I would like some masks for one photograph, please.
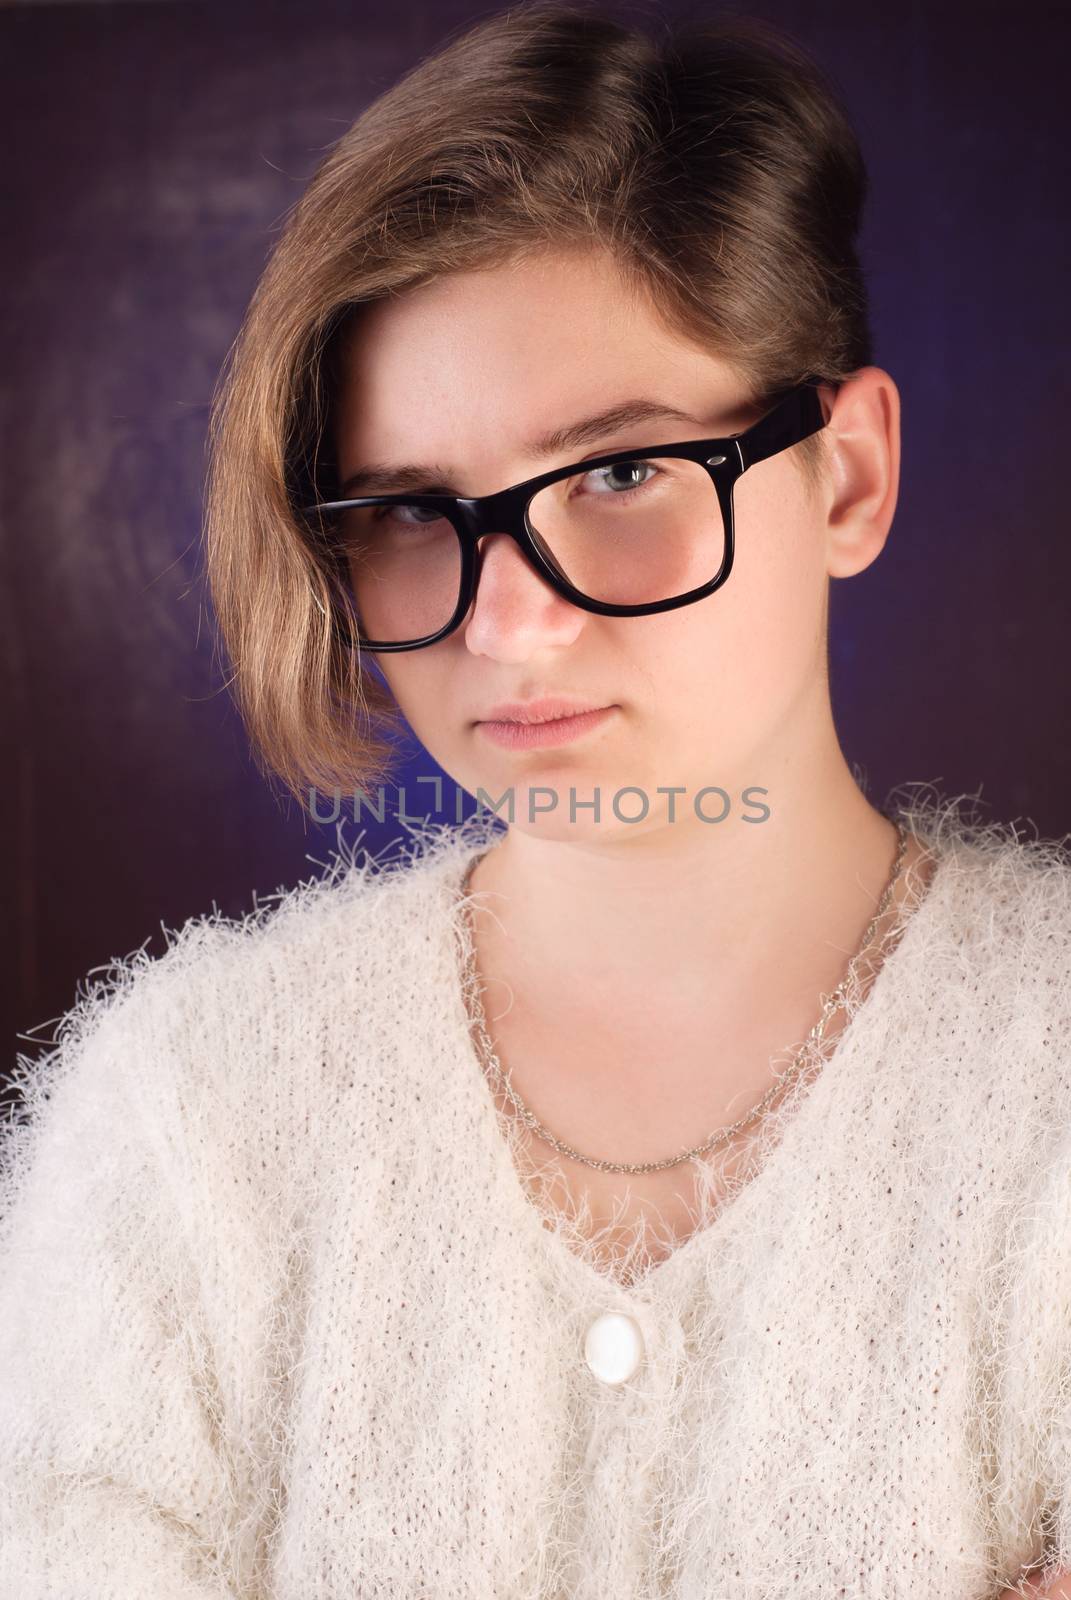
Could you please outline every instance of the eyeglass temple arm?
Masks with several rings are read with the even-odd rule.
[[[743,470],[801,441],[820,430],[826,422],[818,389],[821,379],[811,378],[792,392],[770,412],[742,434],[734,436],[741,456]]]

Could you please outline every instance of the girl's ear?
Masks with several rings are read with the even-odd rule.
[[[833,398],[825,433],[826,469],[826,569],[830,577],[850,577],[866,569],[881,553],[890,529],[898,497],[900,454],[900,400],[896,384],[888,373],[877,367],[865,367],[844,382]]]

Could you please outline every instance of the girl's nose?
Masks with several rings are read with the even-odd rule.
[[[476,553],[476,591],[464,629],[471,647],[485,651],[498,649],[516,636],[523,636],[525,644],[569,642],[583,625],[586,614],[555,592],[512,538],[504,534],[489,534],[480,539]]]

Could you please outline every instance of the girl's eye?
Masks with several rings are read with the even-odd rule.
[[[375,511],[375,520],[379,521],[386,518],[406,526],[424,527],[440,519],[441,513],[433,509],[407,504],[395,504],[377,507]]]
[[[642,472],[657,474],[658,470],[651,462],[635,461],[617,463],[594,470],[584,475],[583,481],[591,480],[601,482],[602,488],[595,488],[595,493],[622,493],[642,487],[651,479],[647,477],[640,482],[635,475]],[[624,482],[612,480],[626,478]]]

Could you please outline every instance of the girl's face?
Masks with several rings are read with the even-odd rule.
[[[657,615],[617,618],[587,613],[554,593],[504,534],[485,537],[477,596],[462,626],[436,645],[375,658],[409,726],[441,768],[473,796],[481,788],[492,802],[512,791],[513,809],[499,808],[501,818],[538,837],[606,842],[667,826],[706,827],[692,808],[699,791],[715,785],[726,791],[737,819],[748,805],[741,792],[752,785],[768,791],[750,803],[776,806],[779,788],[807,782],[799,765],[831,731],[826,680],[827,505],[822,495],[809,497],[794,450],[755,465],[735,485],[736,554],[728,583],[702,601]],[[480,497],[550,469],[609,451],[740,432],[762,413],[744,404],[745,386],[727,363],[667,330],[602,252],[569,251],[446,277],[367,306],[352,330],[335,424],[341,482],[366,463],[428,463],[427,486]],[[581,737],[557,746],[502,748],[479,726],[496,704],[559,694],[613,710]],[[552,457],[532,453],[531,440],[622,403],[641,399],[685,414],[685,421],[654,415]],[[716,793],[698,799],[701,813],[715,821],[726,804]]]

